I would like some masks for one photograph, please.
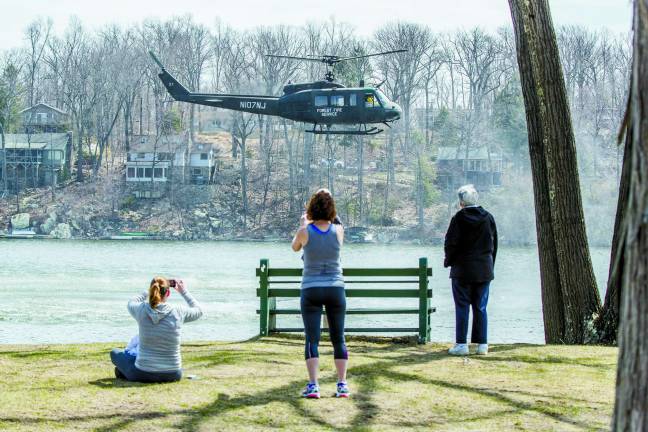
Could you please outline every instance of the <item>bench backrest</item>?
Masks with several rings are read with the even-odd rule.
[[[428,267],[427,258],[419,258],[419,267],[405,268],[343,268],[343,274],[347,287],[345,291],[347,297],[382,298],[419,298],[418,308],[413,310],[393,309],[370,310],[365,313],[414,313],[419,315],[419,328],[395,329],[391,328],[373,329],[369,331],[382,331],[386,332],[418,330],[420,343],[430,341],[430,313],[434,311],[430,306],[430,300],[433,294],[429,286],[429,278],[432,274],[432,269]],[[300,289],[297,285],[301,282],[302,268],[271,268],[268,259],[262,259],[255,273],[259,279],[259,288],[256,295],[260,298],[260,335],[266,335],[274,331],[279,331],[276,326],[276,315],[288,312],[276,310],[276,297],[282,297],[287,298],[300,296]],[[363,285],[389,285],[389,288],[378,287],[360,288],[354,287]],[[301,329],[283,329],[287,331],[297,331]],[[363,310],[355,310],[354,313],[363,313]],[[348,288],[349,284],[355,288]]]

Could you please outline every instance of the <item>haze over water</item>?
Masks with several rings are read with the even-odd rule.
[[[261,258],[269,258],[271,267],[301,267],[300,255],[292,252],[288,243],[119,241],[0,241],[0,343],[67,343],[115,341],[119,346],[137,332],[136,324],[126,310],[127,299],[146,290],[153,275],[185,278],[193,295],[201,302],[206,315],[202,320],[183,326],[183,340],[243,340],[258,334],[258,309],[256,268]],[[511,342],[544,343],[537,248],[502,248],[497,256],[496,279],[491,286],[489,306],[489,343]],[[431,281],[437,313],[432,315],[432,341],[454,342],[454,309],[447,269],[442,269],[443,249],[437,246],[350,244],[343,249],[343,265],[357,267],[416,267],[419,257],[427,256],[433,271]],[[380,326],[417,327],[417,316],[413,315],[347,316],[347,326]],[[371,299],[353,298],[348,300],[348,307],[416,307],[418,299]],[[591,252],[599,289],[604,291],[609,261],[609,248],[593,248]],[[301,318],[279,316],[278,326],[301,326]],[[281,300],[278,307],[298,307],[298,300]],[[173,291],[170,302],[180,302],[180,296]]]

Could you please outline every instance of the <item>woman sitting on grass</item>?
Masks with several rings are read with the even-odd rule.
[[[168,280],[162,277],[155,277],[151,282],[148,294],[144,293],[128,301],[128,310],[138,323],[139,331],[139,351],[136,358],[122,350],[113,349],[110,354],[117,378],[122,378],[129,381],[148,382],[170,382],[180,380],[182,376],[180,346],[180,331],[182,323],[198,320],[202,315],[202,311],[198,303],[187,290],[182,280]],[[189,307],[177,305],[169,305],[167,301],[171,293],[171,285],[184,298]]]
[[[320,189],[311,198],[308,204],[306,214],[301,216],[300,227],[292,241],[292,249],[297,252],[303,249],[303,257],[304,265],[301,288],[301,310],[305,331],[305,357],[309,377],[309,381],[301,396],[308,398],[320,398],[318,380],[319,356],[318,347],[320,339],[322,306],[326,306],[326,312],[330,329],[330,336],[334,350],[334,356],[338,379],[336,397],[349,397],[350,393],[346,383],[346,375],[348,355],[345,343],[344,326],[346,307],[345,287],[340,262],[340,252],[344,236],[342,225],[337,223],[335,204],[332,196],[328,190]]]

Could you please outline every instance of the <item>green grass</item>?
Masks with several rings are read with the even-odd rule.
[[[613,403],[617,349],[589,346],[494,345],[489,356],[458,358],[446,356],[447,345],[431,344],[422,346],[406,341],[353,338],[349,341],[350,359],[349,383],[354,394],[348,401],[332,398],[335,380],[330,344],[323,342],[321,367],[323,400],[304,400],[297,397],[305,381],[302,340],[295,337],[272,337],[238,343],[190,343],[183,346],[185,374],[197,374],[200,379],[168,384],[137,384],[115,379],[108,355],[110,344],[32,346],[0,346],[0,430],[45,430],[148,431],[171,430],[202,431],[240,430],[379,430],[390,431],[413,430],[499,431],[518,430],[541,431],[608,430]]]

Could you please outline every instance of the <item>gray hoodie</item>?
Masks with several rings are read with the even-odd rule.
[[[155,309],[151,308],[147,300],[148,294],[144,293],[128,301],[128,312],[137,320],[139,327],[140,346],[135,366],[142,371],[155,372],[172,372],[180,370],[182,366],[180,350],[180,330],[183,323],[198,320],[202,315],[202,311],[198,303],[191,294],[186,291],[181,294],[189,306],[173,305],[161,302]]]

